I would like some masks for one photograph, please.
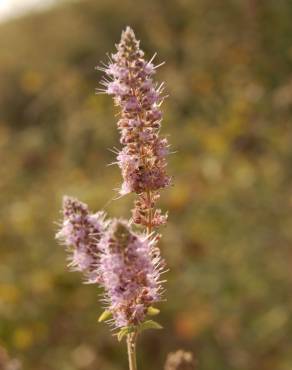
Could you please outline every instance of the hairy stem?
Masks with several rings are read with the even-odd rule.
[[[127,335],[127,346],[128,356],[129,366],[129,370],[137,370],[136,355],[136,347],[137,333],[135,332]]]
[[[148,215],[148,221],[147,230],[147,234],[150,234],[152,230],[152,215],[151,198],[151,192],[149,189],[147,192],[147,203],[149,204]]]

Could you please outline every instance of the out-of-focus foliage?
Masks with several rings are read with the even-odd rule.
[[[93,95],[100,76],[93,68],[119,39],[121,30],[128,24],[134,28],[150,58],[155,50],[167,64],[159,70],[157,78],[167,81],[169,97],[164,106],[164,128],[176,153],[169,158],[175,186],[163,193],[162,207],[169,210],[170,219],[160,246],[169,265],[167,302],[161,304],[163,331],[145,333],[139,344],[141,369],[161,369],[166,353],[180,347],[196,352],[199,370],[292,370],[292,298],[291,294],[292,278],[292,144],[292,2],[288,0],[155,0],[135,1],[93,0],[64,4],[43,14],[30,15],[0,26],[0,202],[1,259],[0,264],[0,343],[29,370],[118,370],[126,368],[125,349],[110,335],[106,326],[96,322],[101,311],[96,287],[80,285],[81,276],[65,271],[65,253],[54,240],[62,193],[77,196],[96,210],[105,207],[109,215],[128,216],[132,198],[128,197],[110,202],[120,181],[119,168],[105,166],[115,159],[109,149],[118,144],[111,98]]]

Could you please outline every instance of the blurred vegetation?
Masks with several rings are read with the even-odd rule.
[[[62,194],[73,195],[90,204],[94,211],[104,207],[110,215],[128,216],[132,198],[128,197],[110,203],[121,180],[118,168],[105,166],[115,158],[109,149],[118,144],[113,107],[110,97],[93,95],[101,75],[93,69],[119,39],[121,30],[128,24],[133,27],[149,57],[156,51],[167,64],[158,71],[157,78],[166,81],[170,97],[164,104],[164,130],[177,153],[170,157],[169,171],[173,175],[175,186],[163,193],[161,207],[169,210],[170,218],[161,246],[169,265],[167,302],[161,304],[163,331],[145,333],[139,344],[140,369],[161,369],[167,353],[181,347],[195,352],[201,370],[292,370],[292,321],[291,317],[292,249],[292,128],[292,2],[288,0],[151,0],[143,1],[85,0],[65,3],[44,13],[30,15],[0,25],[0,155],[2,159],[0,170],[0,227],[1,249],[0,272],[0,344],[28,370],[118,370],[127,368],[124,347],[117,344],[105,325],[96,324],[100,311],[97,287],[81,285],[79,274],[65,272],[65,252],[54,241]]]

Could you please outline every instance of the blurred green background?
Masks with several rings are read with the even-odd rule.
[[[133,196],[110,202],[121,181],[118,167],[106,166],[115,159],[109,149],[118,144],[113,105],[110,97],[94,94],[101,76],[94,68],[113,48],[126,24],[133,26],[149,59],[156,50],[160,60],[168,62],[157,73],[157,80],[166,81],[169,97],[165,103],[163,133],[167,134],[176,154],[169,157],[169,172],[174,178],[174,186],[162,193],[161,206],[170,213],[169,222],[163,233],[161,248],[169,266],[166,302],[161,305],[160,321],[165,330],[145,333],[138,344],[140,369],[161,369],[167,353],[178,348],[192,350],[198,360],[198,370],[292,370],[292,321],[291,317],[292,245],[292,2],[288,0],[151,0],[143,1],[86,0],[62,3],[39,14],[30,14],[0,24],[0,240],[0,345],[14,358],[18,358],[24,370],[118,370],[127,368],[125,348],[112,337],[106,325],[96,323],[101,310],[96,286],[82,285],[80,274],[66,272],[65,251],[54,241],[62,194],[73,195],[90,204],[92,210],[106,209],[110,216],[128,216]]]

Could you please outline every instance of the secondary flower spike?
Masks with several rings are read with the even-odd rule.
[[[99,280],[97,268],[97,264],[100,253],[98,245],[98,242],[106,226],[104,219],[104,214],[100,212],[94,214],[90,213],[87,205],[72,197],[65,196],[63,199],[63,219],[61,227],[56,237],[60,242],[66,246],[69,254],[69,266],[75,271],[82,271],[85,275],[88,283],[95,283]]]
[[[163,267],[159,251],[155,246],[155,241],[144,235],[137,234],[132,231],[127,221],[113,219],[108,229],[101,239],[99,244],[101,252],[99,263],[100,284],[104,287],[106,308],[112,314],[115,328],[121,328],[131,326],[136,326],[142,323],[147,313],[148,308],[153,304],[161,300],[161,286],[160,277]]]
[[[190,352],[186,352],[182,350],[178,350],[178,351],[168,354],[164,369],[165,370],[195,370],[196,368],[196,362],[195,362],[193,354]]]
[[[117,124],[121,136],[120,141],[123,146],[117,156],[117,163],[121,169],[123,181],[120,191],[121,196],[134,191],[138,196],[133,213],[133,219],[135,223],[144,225],[150,229],[166,222],[166,215],[162,215],[160,210],[154,210],[154,206],[159,197],[158,191],[170,185],[170,179],[166,172],[166,157],[169,153],[169,147],[167,139],[159,136],[161,126],[162,114],[160,107],[164,99],[163,92],[163,83],[159,85],[152,80],[157,68],[152,62],[155,56],[149,61],[145,60],[144,53],[141,49],[132,29],[128,26],[122,34],[121,40],[117,47],[117,51],[110,59],[109,64],[99,69],[107,75],[102,81],[104,88],[98,90],[113,96],[115,104],[120,107],[120,118]]]

